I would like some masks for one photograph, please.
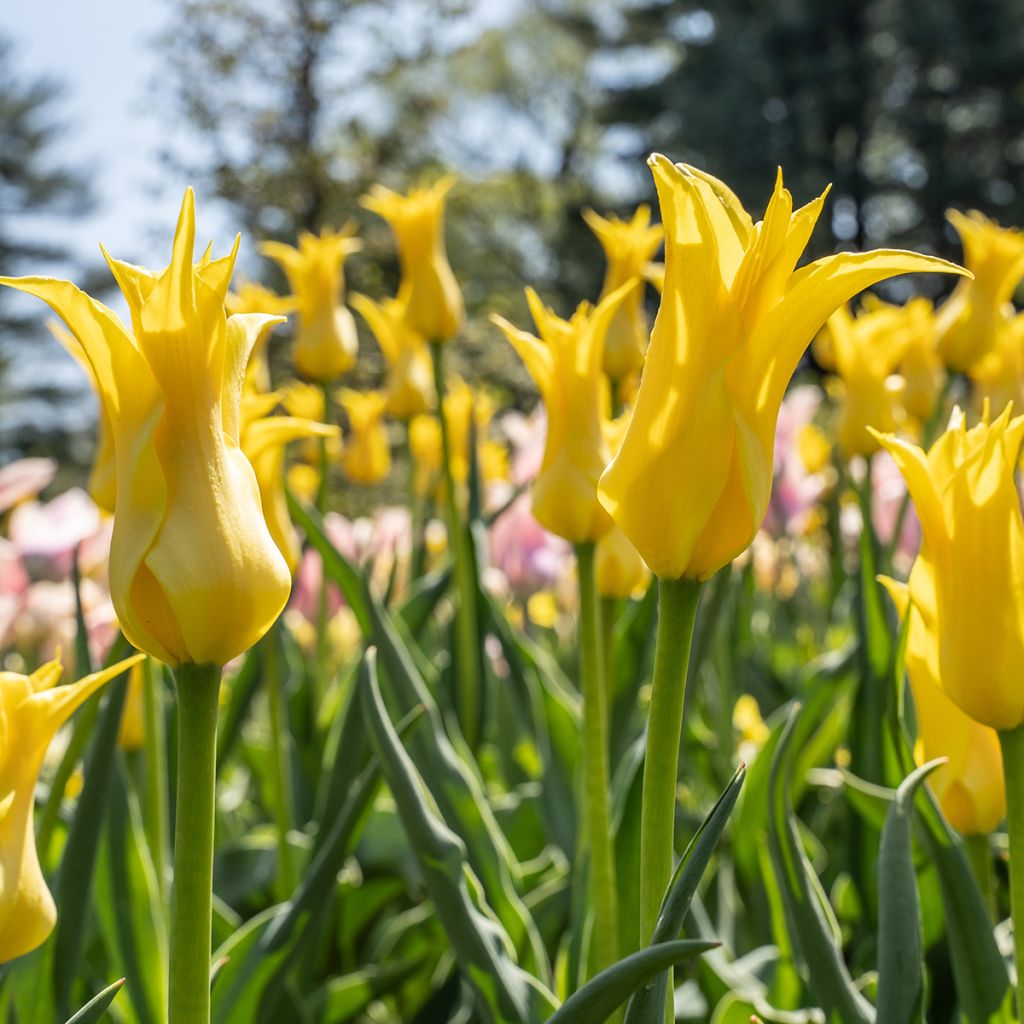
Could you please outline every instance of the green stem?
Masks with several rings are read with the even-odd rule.
[[[595,582],[594,543],[576,545],[580,601],[579,616],[580,659],[583,707],[584,828],[590,856],[591,903],[594,909],[592,972],[597,973],[618,961],[618,912],[613,831],[611,819],[608,719],[608,696],[602,646],[601,612]]]
[[[289,840],[292,818],[292,786],[289,755],[288,735],[283,725],[284,699],[282,687],[281,659],[277,627],[271,629],[263,645],[271,739],[271,766],[274,789],[274,813],[278,836],[278,897],[283,901],[293,892],[296,884],[295,867]]]
[[[475,749],[479,740],[481,704],[479,669],[479,650],[476,591],[477,587],[466,525],[461,514],[451,468],[451,449],[448,425],[443,411],[445,391],[443,363],[444,342],[431,341],[430,345],[437,398],[437,408],[442,442],[444,486],[450,545],[453,554],[455,579],[458,596],[455,626],[456,707],[459,721],[470,749]]]
[[[1010,899],[1017,972],[1017,992],[1018,1020],[1024,1012],[1024,726],[998,733],[1002,750],[1007,804],[1006,818],[1009,844],[1009,867]]]
[[[640,883],[641,889],[641,947],[646,946],[652,937],[663,897],[673,871],[676,792],[687,668],[701,583],[691,579],[663,580],[659,581],[658,624],[642,790]]]
[[[967,856],[981,893],[991,923],[995,925],[997,913],[995,883],[992,852],[988,835],[984,834],[966,835],[964,839]]]
[[[216,738],[221,670],[219,666],[184,664],[175,669],[178,710],[177,785],[171,927],[168,1024],[209,1024],[212,929],[212,899],[216,766]]]
[[[167,852],[168,798],[166,750],[166,733],[162,702],[162,667],[148,659],[142,664],[143,678],[143,697],[145,732],[144,754],[145,764],[145,802],[142,811],[144,829],[157,880],[161,908],[166,912],[167,882],[166,856]]]

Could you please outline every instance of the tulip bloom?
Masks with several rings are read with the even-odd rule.
[[[258,337],[278,318],[254,315],[225,317],[224,302],[239,243],[227,257],[193,263],[195,225],[193,192],[187,190],[176,230],[171,265],[159,274],[108,257],[108,263],[129,305],[133,330],[126,329],[112,311],[67,282],[42,277],[2,278],[0,282],[43,299],[61,316],[90,361],[113,432],[117,465],[117,489],[109,574],[111,595],[124,633],[134,645],[173,667],[185,663],[222,665],[251,647],[277,618],[289,595],[290,573],[265,523],[256,476],[239,445],[240,405],[246,360]]]
[[[931,301],[922,297],[915,297],[902,307],[903,320],[900,328],[905,334],[903,355],[897,371],[905,382],[903,401],[907,412],[921,423],[927,422],[934,411],[947,379],[947,373],[936,348],[937,330],[936,316]]]
[[[1011,317],[1006,317],[997,325],[995,339],[992,347],[984,357],[970,369],[969,374],[979,406],[987,400],[992,408],[1004,408],[1008,402],[1013,402],[1015,408],[1024,408],[1024,313]]]
[[[351,303],[367,322],[374,334],[388,365],[388,373],[386,389],[388,414],[406,421],[433,408],[436,400],[430,353],[424,338],[408,327],[403,318],[403,307],[397,299],[378,303],[363,295],[353,294]]]
[[[296,303],[291,296],[283,297],[256,282],[242,281],[235,291],[228,293],[225,303],[228,314],[258,314],[285,315],[294,311]],[[268,331],[262,335],[251,353],[245,374],[246,391],[268,392],[272,386],[267,351],[270,335]]]
[[[943,756],[949,760],[929,776],[928,781],[951,825],[964,835],[988,834],[998,826],[1007,811],[1001,752],[997,732],[971,719],[943,691],[940,672],[940,638],[933,567],[926,557],[919,557],[907,585],[887,578],[880,578],[889,591],[902,620],[910,615],[906,651],[906,667],[913,693],[918,727],[917,759],[921,764]]]
[[[337,427],[298,417],[265,415],[278,401],[279,395],[272,394],[249,399],[243,406],[243,425],[241,433],[241,449],[251,463],[258,483],[264,515],[272,538],[286,561],[292,575],[296,572],[301,552],[300,543],[290,519],[284,490],[285,448],[290,442],[310,438],[336,438],[340,434]]]
[[[903,318],[899,307],[879,303],[864,307],[855,318],[845,305],[830,316],[814,350],[822,364],[836,372],[841,383],[841,398],[838,427],[838,442],[844,457],[869,456],[879,449],[878,441],[867,430],[868,425],[888,433],[901,429],[906,418],[904,380],[894,374],[909,344],[909,335],[901,329]]]
[[[890,451],[905,479],[922,525],[922,548],[910,580],[910,598],[926,620],[934,607],[934,631],[938,638],[936,675],[945,694],[972,719],[997,730],[1010,730],[1024,723],[1024,689],[1019,668],[1024,662],[1024,527],[1015,476],[1024,430],[1024,416],[1012,419],[1009,406],[993,424],[984,420],[968,431],[962,411],[955,410],[947,430],[926,454],[918,447],[895,437],[880,435],[879,440]]]
[[[651,580],[650,571],[639,554],[622,531],[614,526],[597,541],[595,551],[595,575],[597,591],[601,597],[624,599],[642,595]]]
[[[463,298],[447,258],[443,235],[443,222],[446,197],[455,182],[454,176],[444,176],[431,187],[412,189],[407,197],[377,184],[362,201],[365,207],[381,216],[389,224],[395,237],[401,266],[401,280],[397,297],[406,326],[429,342],[449,341],[458,333],[464,318]]]
[[[260,245],[261,253],[277,262],[284,271],[293,294],[299,321],[295,338],[294,361],[299,372],[308,378],[319,381],[330,381],[347,372],[355,362],[358,351],[358,336],[353,315],[343,304],[344,286],[343,266],[347,256],[361,249],[361,241],[352,237],[353,229],[346,227],[339,231],[323,230],[319,236],[306,232],[300,233],[298,248],[279,242],[265,242]]]
[[[583,218],[601,243],[608,264],[600,299],[605,298],[626,284],[636,281],[638,285],[624,300],[609,326],[604,346],[603,367],[606,374],[617,381],[642,367],[648,340],[648,324],[643,304],[644,290],[641,284],[651,260],[663,240],[663,231],[660,225],[650,226],[650,208],[642,203],[630,221],[625,221],[616,217],[604,218],[592,210],[584,210]]]
[[[938,312],[938,352],[952,369],[966,372],[992,349],[998,329],[1006,314],[1006,309],[1024,274],[1024,231],[1003,228],[976,211],[965,214],[952,210],[946,216],[962,238],[965,265],[974,275],[973,279],[960,281],[951,296]]]
[[[865,288],[894,275],[914,271],[965,272],[942,260],[895,250],[835,254],[794,270],[824,203],[824,195],[796,212],[780,174],[763,220],[756,225],[723,182],[657,155],[651,158],[666,234],[666,286],[653,332],[634,413],[621,448],[600,480],[600,499],[655,574],[665,579],[707,579],[748,546],[765,515],[770,496],[775,424],[787,383],[810,340],[833,311]]]
[[[141,660],[142,655],[137,655],[70,685],[57,686],[62,671],[59,661],[50,662],[28,676],[10,672],[0,672],[0,964],[30,952],[42,944],[55,926],[56,908],[42,875],[35,844],[33,822],[36,783],[47,748],[54,737],[73,712],[104,684]]]
[[[391,467],[390,447],[385,424],[383,420],[386,408],[386,396],[381,392],[360,392],[343,388],[337,396],[348,416],[350,429],[345,441],[342,463],[346,474],[353,482],[368,485],[378,482],[387,476]]]
[[[547,415],[547,432],[544,459],[532,489],[534,516],[547,530],[575,544],[595,541],[611,528],[612,523],[597,497],[597,482],[612,456],[607,413],[607,392],[602,370],[604,341],[608,328],[636,283],[631,281],[593,307],[583,302],[568,322],[544,306],[533,289],[527,290],[527,298],[540,338],[520,330],[499,316],[492,317],[522,359],[540,391]]]

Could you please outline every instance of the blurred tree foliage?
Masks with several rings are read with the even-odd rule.
[[[81,168],[72,169],[62,161],[62,145],[66,129],[61,122],[62,86],[50,78],[29,78],[19,72],[12,42],[0,35],[0,274],[38,273],[45,264],[68,260],[67,248],[39,228],[40,218],[77,216],[87,211],[91,202],[87,176]],[[60,354],[56,366],[72,370],[71,375],[59,373],[48,360],[36,358],[39,352],[56,353],[60,347],[43,328],[34,303],[21,300],[7,289],[0,289],[0,464],[17,455],[50,450],[55,432],[65,435],[89,420],[88,407],[83,408],[77,374]]]
[[[707,5],[636,0],[608,54],[647,69],[637,80],[607,84],[598,119],[627,136],[620,155],[637,160],[654,147],[724,176],[747,202],[763,202],[778,164],[799,201],[806,201],[831,180],[831,233],[818,231],[819,249],[899,244],[959,255],[954,236],[943,221],[947,207],[977,208],[1006,224],[1024,224],[1024,2],[1020,0],[929,0],[917,4],[894,0],[783,0],[769,5],[750,0],[723,0]]]

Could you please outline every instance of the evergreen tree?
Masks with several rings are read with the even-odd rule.
[[[74,217],[88,210],[91,195],[83,174],[62,162],[61,145],[67,130],[59,121],[63,87],[50,78],[26,78],[18,72],[14,43],[0,35],[0,274],[40,273],[43,266],[67,262],[69,252],[57,241],[40,240],[39,217]],[[89,422],[89,402],[82,380],[45,329],[36,304],[22,301],[6,288],[0,291],[0,462],[39,451],[66,454],[64,449]],[[88,440],[73,446],[70,453],[83,461],[89,457]]]

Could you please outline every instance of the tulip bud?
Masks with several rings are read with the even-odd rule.
[[[62,671],[59,661],[48,663],[29,676],[0,671],[0,964],[31,952],[45,941],[56,923],[56,908],[41,871],[34,839],[33,818],[36,782],[49,743],[75,710],[103,685],[140,661],[143,656],[137,655],[70,685],[57,686]]]
[[[390,449],[386,426],[383,420],[386,406],[386,396],[380,392],[359,392],[343,388],[337,396],[348,416],[350,429],[346,439],[342,462],[346,474],[353,482],[368,485],[378,482],[387,476],[391,467]]]
[[[401,281],[397,297],[407,326],[431,343],[451,340],[460,330],[464,316],[463,298],[448,261],[444,246],[443,223],[446,196],[456,181],[453,176],[444,176],[431,187],[414,189],[404,196],[380,185],[374,186],[362,202],[366,208],[378,214],[388,222],[395,237],[401,264]]]
[[[616,217],[604,218],[592,210],[584,210],[583,217],[602,245],[608,262],[600,299],[603,299],[631,281],[643,279],[652,258],[664,238],[661,225],[650,226],[650,208],[642,203],[629,222]],[[616,381],[641,368],[648,341],[648,326],[644,303],[644,288],[638,287],[630,293],[619,307],[608,328],[604,346],[603,363],[604,372]]]
[[[1024,416],[1012,419],[1010,406],[991,424],[985,419],[968,431],[963,413],[956,408],[946,431],[927,452],[892,435],[879,435],[879,440],[892,455],[906,482],[922,526],[922,547],[910,579],[910,598],[927,619],[933,606],[938,649],[935,673],[945,694],[971,719],[997,730],[1010,730],[1024,723],[1024,681],[1019,670],[1024,661],[1024,524],[1015,477],[1024,430]]]
[[[541,392],[547,417],[547,433],[543,463],[532,488],[534,516],[547,530],[575,544],[595,541],[611,528],[611,522],[597,498],[597,482],[613,454],[608,435],[607,385],[602,370],[604,340],[608,327],[624,300],[640,283],[633,280],[601,301],[595,309],[583,302],[568,322],[546,308],[532,288],[526,294],[540,338],[518,329],[500,317],[491,317],[519,354]]]
[[[294,362],[300,374],[317,381],[330,381],[347,372],[354,365],[358,352],[358,337],[353,314],[343,305],[344,281],[343,267],[347,256],[361,249],[361,241],[352,237],[353,227],[348,226],[337,232],[324,229],[319,236],[306,232],[300,233],[298,248],[277,242],[263,242],[259,250],[280,265],[287,276],[298,312],[298,326],[295,337]]]
[[[889,591],[902,620],[910,616],[906,646],[906,667],[913,693],[918,730],[917,759],[921,764],[941,757],[948,760],[928,777],[928,781],[951,825],[964,835],[986,834],[994,830],[1005,815],[1006,803],[1002,758],[998,736],[994,730],[971,719],[943,691],[940,672],[940,637],[935,602],[936,597],[932,566],[926,558],[918,558],[907,585],[885,577],[879,578]]]
[[[952,209],[946,216],[960,236],[963,246],[965,266],[974,274],[972,279],[959,281],[953,293],[939,311],[937,329],[939,355],[955,370],[968,371],[992,349],[998,328],[1005,315],[1005,309],[1024,274],[1024,231],[1003,228],[974,210],[966,215]]]

